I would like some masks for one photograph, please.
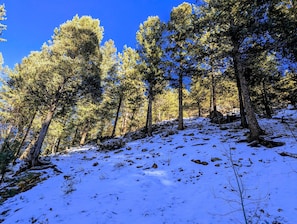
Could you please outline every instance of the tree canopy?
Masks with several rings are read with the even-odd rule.
[[[185,2],[169,11],[169,21],[164,22],[157,16],[150,16],[140,25],[136,35],[137,44],[135,48],[124,46],[122,52],[118,52],[115,42],[111,39],[102,43],[104,30],[99,20],[88,16],[75,16],[55,29],[51,40],[45,43],[39,51],[33,51],[11,70],[6,69],[8,79],[3,81],[0,94],[0,124],[8,128],[5,134],[1,129],[1,136],[8,136],[14,144],[18,155],[20,151],[24,152],[22,158],[32,166],[38,165],[40,152],[55,152],[76,145],[82,145],[92,142],[98,143],[106,138],[119,136],[143,128],[145,135],[151,136],[153,132],[153,123],[168,119],[178,119],[178,129],[184,129],[183,116],[208,116],[224,114],[240,109],[241,126],[249,129],[249,141],[260,141],[264,133],[257,120],[258,113],[271,118],[275,108],[291,103],[296,106],[297,60],[296,33],[297,29],[296,10],[296,2],[287,0],[256,1],[214,0],[206,0],[201,4],[190,4]],[[0,5],[0,22],[5,20],[5,6]],[[220,123],[228,121],[223,117],[219,117],[215,122]],[[0,36],[7,27],[0,23]]]

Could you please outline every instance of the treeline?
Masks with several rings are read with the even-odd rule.
[[[256,112],[271,117],[274,108],[284,106],[290,103],[296,106],[297,76],[296,70],[297,48],[297,11],[295,2],[287,0],[255,1],[245,0],[241,1],[206,0],[201,4],[193,5],[184,3],[172,9],[168,23],[160,20],[158,16],[149,17],[140,26],[136,34],[137,44],[135,49],[125,46],[123,52],[117,52],[114,42],[110,40],[102,44],[103,30],[99,20],[89,16],[75,17],[56,28],[51,40],[44,44],[40,51],[32,52],[11,70],[5,70],[8,78],[2,81],[3,85],[0,95],[0,121],[2,129],[1,137],[2,151],[6,149],[12,150],[15,156],[20,156],[34,166],[38,164],[38,158],[41,152],[48,153],[60,151],[72,146],[83,145],[89,141],[99,142],[102,138],[119,136],[143,127],[148,136],[152,136],[152,123],[168,119],[178,119],[178,129],[184,129],[183,121],[184,113],[188,116],[214,114],[218,111],[229,112],[234,108],[240,108],[241,125],[250,129],[249,141],[257,139],[264,133],[257,121]],[[4,7],[0,12],[4,12],[1,18],[5,15]]]

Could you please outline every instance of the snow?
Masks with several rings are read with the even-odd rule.
[[[258,147],[254,148],[249,146],[246,142],[238,143],[244,136],[247,130],[238,128],[239,122],[221,125],[227,130],[222,130],[219,125],[211,124],[206,118],[189,119],[185,121],[186,129],[175,134],[167,136],[160,133],[151,137],[127,143],[121,150],[104,152],[93,146],[72,149],[68,154],[52,155],[50,160],[63,172],[59,174],[50,169],[45,171],[50,177],[30,190],[17,195],[5,201],[0,208],[0,219],[4,224],[17,223],[77,223],[122,224],[139,223],[143,224],[160,223],[197,223],[201,224],[218,223],[245,223],[240,198],[239,190],[233,168],[238,172],[239,184],[241,182],[243,202],[249,223],[297,223],[297,158],[279,156],[280,152],[296,153],[296,127],[297,114],[295,110],[287,110],[278,112],[272,119],[261,119],[260,123],[264,130],[277,141],[286,142],[284,146],[273,148]],[[282,123],[281,118],[286,118],[287,123]]]

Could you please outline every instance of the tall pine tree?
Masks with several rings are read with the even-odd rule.
[[[184,128],[183,121],[183,98],[184,78],[189,77],[194,74],[195,70],[195,56],[190,54],[191,49],[195,42],[194,29],[194,18],[192,5],[188,3],[183,3],[171,11],[170,20],[167,27],[168,29],[168,41],[169,43],[166,50],[169,54],[169,60],[170,60],[168,64],[170,68],[170,77],[171,83],[174,87],[178,89],[178,100],[179,104],[178,123],[178,129],[181,130]]]
[[[146,92],[148,100],[147,120],[146,125],[147,134],[152,137],[152,109],[153,101],[156,95],[162,92],[165,84],[164,79],[164,69],[162,69],[162,60],[164,53],[162,48],[164,24],[157,15],[153,17],[149,17],[144,23],[140,25],[139,30],[136,35],[136,37],[138,44],[138,48],[137,48],[140,58],[140,64],[141,70],[146,87]]]
[[[210,29],[214,31],[210,33],[210,38],[217,43],[221,42],[224,43],[223,49],[226,49],[225,54],[231,58],[233,62],[234,72],[238,82],[239,90],[241,94],[246,114],[248,125],[250,132],[249,141],[257,140],[263,132],[258,123],[254,109],[251,100],[249,86],[246,77],[247,66],[245,63],[245,58],[249,56],[254,46],[260,46],[265,38],[262,29],[262,23],[261,18],[265,18],[265,13],[266,11],[262,1],[250,1],[246,0],[242,1],[207,0],[205,5],[202,6],[201,10],[204,14],[204,18],[207,22],[205,25],[206,29]]]
[[[88,16],[80,17],[76,16],[70,21],[68,21],[55,30],[52,43],[50,46],[44,45],[41,52],[33,52],[28,58],[24,59],[21,65],[23,76],[26,80],[26,87],[30,98],[39,105],[43,107],[44,117],[37,139],[33,146],[23,154],[23,158],[29,162],[31,166],[36,166],[39,162],[38,158],[41,151],[42,145],[52,120],[55,116],[55,114],[68,108],[75,104],[77,100],[84,96],[96,101],[100,98],[100,74],[99,45],[102,39],[103,30],[99,25],[99,20],[95,20]]]

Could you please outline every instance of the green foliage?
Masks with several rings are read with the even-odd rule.
[[[93,113],[97,112],[93,115],[97,116],[97,123],[94,129],[94,134],[101,138],[106,135],[109,136],[111,135],[110,131],[111,123],[114,118],[116,111],[117,106],[120,98],[120,87],[119,87],[121,80],[119,73],[119,61],[117,55],[117,50],[113,40],[108,40],[101,49],[102,58],[102,62],[100,67],[102,72],[102,89],[103,93],[102,96],[102,100],[98,106],[98,104],[93,106]]]
[[[0,5],[0,21],[4,21],[6,18],[5,19],[6,12],[4,4],[2,5]],[[0,24],[0,36],[1,36],[3,31],[6,30],[6,25],[5,25],[1,23]],[[3,41],[5,41],[5,39],[1,38],[0,37],[0,42]]]
[[[102,39],[102,35],[103,30],[100,26],[100,22],[88,16],[79,17],[75,16],[72,20],[62,24],[59,28],[55,29],[52,41],[48,44],[44,44],[41,50],[33,52],[27,57],[23,59],[21,64],[17,65],[14,72],[10,76],[6,86],[6,93],[10,93],[14,97],[19,96],[20,107],[16,107],[16,103],[12,103],[11,108],[26,108],[33,112],[38,111],[42,121],[42,123],[36,143],[33,148],[35,157],[39,154],[43,142],[51,122],[53,118],[62,117],[68,114],[72,111],[78,101],[82,99],[90,103],[99,102],[101,98],[101,69],[100,71],[101,55],[99,46]],[[32,155],[32,152],[26,155]],[[6,101],[9,103],[13,101]]]
[[[183,87],[184,77],[188,77],[193,75],[195,71],[197,66],[194,65],[196,57],[195,53],[191,53],[194,45],[196,44],[196,36],[193,31],[194,31],[194,19],[193,10],[192,6],[188,3],[183,3],[177,7],[172,9],[170,16],[170,21],[168,22],[167,29],[169,33],[167,39],[168,37],[168,45],[166,51],[169,55],[167,63],[170,69],[169,74],[170,83],[173,88],[178,88],[179,98],[178,96],[179,108],[178,118],[179,122],[178,129],[183,129]]]
[[[9,136],[5,138],[3,142],[0,146],[0,183],[2,182],[6,171],[8,166],[12,161],[15,157],[15,153],[16,149],[17,148],[19,143],[16,141],[10,140],[10,138]]]
[[[122,134],[142,127],[147,116],[146,126],[151,128],[151,123],[178,117],[182,121],[184,109],[189,117],[197,113],[202,115],[216,104],[220,111],[227,112],[238,106],[238,88],[246,85],[245,98],[244,106],[248,106],[250,97],[257,112],[269,113],[269,109],[283,103],[297,104],[296,73],[292,71],[287,72],[284,77],[280,77],[278,60],[279,52],[293,62],[297,59],[296,46],[296,2],[287,0],[257,1],[242,0],[244,1],[205,0],[205,4],[194,9],[192,4],[184,3],[172,9],[169,22],[165,25],[158,16],[148,17],[136,33],[137,50],[125,46],[122,53],[118,53],[113,41],[109,40],[100,47],[103,36],[103,29],[100,25],[100,21],[87,16],[79,17],[77,15],[54,30],[52,40],[42,46],[42,50],[32,52],[12,71],[8,71],[8,81],[5,81],[0,94],[0,115],[1,123],[12,126],[15,130],[13,138],[18,141],[38,136],[43,127],[49,131],[44,145],[48,152],[91,140]],[[5,6],[0,5],[0,22],[5,19]],[[185,86],[185,78],[191,79],[190,93]],[[0,23],[0,36],[6,26]],[[246,78],[248,86],[244,82]]]
[[[178,93],[176,90],[172,89],[165,89],[163,93],[156,96],[153,106],[154,116],[154,122],[160,122],[166,120],[176,119],[178,115]]]
[[[219,109],[222,113],[226,113],[230,112],[235,108],[239,108],[238,95],[238,93],[236,83],[234,80],[229,78],[230,77],[222,76],[216,88],[217,94],[218,97],[217,102]]]
[[[269,30],[270,35],[275,39],[274,49],[278,51],[282,52],[285,57],[293,57],[296,62],[297,58],[297,39],[296,35],[297,17],[297,6],[295,1],[287,0],[274,0],[269,3],[268,12],[269,20],[267,26]]]
[[[280,97],[280,101],[285,102],[287,102],[295,106],[296,108],[297,104],[297,76],[296,72],[287,72],[284,77],[282,77],[279,83],[277,83],[276,87],[279,92]]]
[[[207,78],[203,78],[202,76],[198,76],[198,75],[193,77],[191,84],[190,98],[191,98],[190,106],[193,108],[194,107],[198,109],[198,116],[202,116],[208,108],[208,103],[207,99],[209,99],[209,87]]]
[[[148,95],[150,95],[153,97],[159,93],[162,92],[164,80],[163,76],[164,72],[161,66],[161,60],[164,53],[162,49],[162,35],[164,27],[164,24],[160,21],[159,17],[155,16],[156,17],[148,17],[147,21],[140,25],[139,31],[138,31],[136,36],[138,43],[138,51],[140,58],[140,68],[143,76],[143,80],[146,85]]]
[[[248,80],[251,87],[251,97],[255,108],[257,112],[262,113],[271,118],[272,111],[272,107],[278,107],[281,103],[277,95],[277,86],[280,79],[280,73],[278,70],[278,66],[277,61],[274,54],[269,54],[268,52],[264,52],[258,56],[253,58],[249,58],[249,67],[246,74]]]
[[[164,53],[162,48],[163,40],[162,36],[164,28],[164,23],[160,21],[158,15],[153,17],[148,17],[147,21],[140,25],[139,30],[136,35],[136,37],[138,44],[138,53],[140,57],[139,64],[142,75],[142,79],[146,86],[146,91],[148,99],[147,126],[146,124],[148,135],[152,135],[152,103],[156,95],[162,92],[166,83],[164,77],[164,69],[162,69],[162,60]]]
[[[167,29],[169,33],[167,37],[169,43],[167,47],[166,46],[166,51],[169,56],[168,62],[167,62],[171,70],[170,75],[173,82],[176,79],[173,75],[182,76],[191,76],[195,69],[194,63],[196,63],[195,59],[195,55],[193,52],[193,48],[196,43],[196,39],[197,37],[194,32],[194,17],[193,10],[192,6],[188,3],[183,3],[177,7],[173,8],[170,15],[170,19],[167,25]]]
[[[144,123],[141,116],[139,116],[140,110],[143,107],[145,99],[144,93],[145,91],[145,86],[142,80],[142,75],[139,69],[138,62],[140,58],[138,53],[133,49],[125,46],[123,52],[124,53],[119,54],[119,73],[120,79],[119,90],[119,94],[122,100],[121,105],[121,115],[120,121],[122,125],[119,131],[121,134],[138,129]]]

